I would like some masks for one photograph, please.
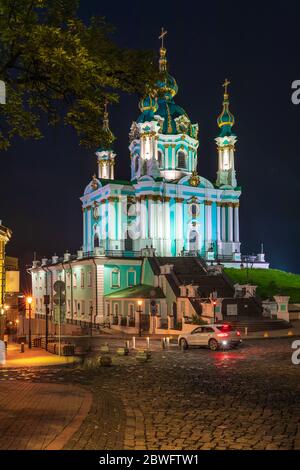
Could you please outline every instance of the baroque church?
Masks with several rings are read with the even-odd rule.
[[[178,88],[175,78],[169,74],[164,39],[165,32],[162,30],[159,63],[159,79],[155,87],[139,103],[140,113],[130,129],[129,141],[131,177],[130,181],[116,179],[114,169],[117,157],[111,145],[96,150],[98,176],[94,175],[81,197],[83,216],[83,245],[76,255],[65,253],[63,257],[54,256],[49,260],[34,261],[31,273],[36,315],[43,318],[45,311],[43,296],[50,293],[52,317],[55,322],[57,307],[53,287],[58,279],[63,283],[63,301],[59,303],[60,319],[70,323],[92,322],[96,324],[111,323],[117,325],[119,317],[128,318],[122,322],[128,328],[131,317],[133,325],[138,301],[142,301],[143,315],[151,313],[151,303],[162,318],[173,317],[175,323],[184,317],[201,314],[201,299],[210,297],[213,290],[220,298],[233,296],[233,292],[216,275],[220,266],[242,268],[244,263],[251,263],[252,267],[268,268],[263,252],[246,259],[242,256],[239,229],[239,203],[241,189],[237,182],[235,166],[235,146],[237,138],[233,130],[235,119],[230,110],[228,87],[230,82],[225,79],[222,110],[217,120],[219,132],[215,140],[217,149],[216,158],[217,175],[215,183],[198,174],[198,123],[192,123],[186,111],[175,102]],[[107,107],[104,114],[103,129],[111,136]],[[215,282],[208,281],[211,272]]]

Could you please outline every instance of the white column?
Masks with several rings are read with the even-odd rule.
[[[88,227],[87,234],[87,250],[90,251],[92,250],[92,242],[91,238],[92,234],[91,219],[91,207],[88,207],[87,210],[87,229]]]
[[[168,197],[164,199],[163,206],[163,214],[162,212],[163,222],[162,226],[163,228],[163,233],[162,237],[164,238],[164,255],[166,256],[170,255],[171,240],[170,225],[170,208],[169,199]]]
[[[220,242],[221,238],[221,212],[220,203],[217,202],[217,242]]]
[[[146,202],[145,198],[141,198],[140,207],[140,230],[142,240],[147,238],[146,227],[147,229],[147,209]]]
[[[107,232],[106,228],[107,224],[106,211],[106,203],[105,201],[101,201],[100,211],[101,221],[101,239],[105,241],[106,241],[107,237]]]
[[[148,198],[148,235],[151,240],[152,238],[151,243],[154,237],[154,207],[153,209],[154,203],[152,199],[153,198]]]
[[[109,199],[108,206],[108,227],[109,237],[110,247],[111,249],[115,249],[113,241],[114,242],[116,238],[116,219],[115,208],[115,204],[113,199]]]
[[[231,242],[233,241],[233,208],[231,203],[228,207],[228,241]]]
[[[234,240],[235,242],[239,242],[240,241],[239,236],[239,205],[237,202],[234,208]]]
[[[176,161],[175,150],[175,146],[173,143],[171,146],[172,151],[171,149],[172,153],[172,169],[175,169],[176,167]]]
[[[111,161],[110,166],[110,179],[114,179],[114,161]]]
[[[226,242],[226,207],[224,204],[222,207],[222,241],[225,242]]]
[[[208,243],[210,243],[212,239],[212,213],[211,209],[212,209],[210,201],[206,201],[205,203],[205,207],[206,215],[205,213],[206,219],[206,248],[208,247]]]
[[[176,203],[175,210],[176,210],[175,214],[176,220],[176,248],[177,252],[176,255],[179,255],[182,250],[184,245],[183,234],[183,201],[185,201],[181,198],[176,198]]]

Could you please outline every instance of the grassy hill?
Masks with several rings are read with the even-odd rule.
[[[258,286],[257,293],[263,300],[271,297],[277,294],[286,295],[290,296],[290,303],[300,303],[300,275],[287,272],[275,269],[250,269],[249,267],[248,274],[249,283]],[[224,271],[231,279],[234,283],[247,284],[247,269],[242,269],[226,268]]]

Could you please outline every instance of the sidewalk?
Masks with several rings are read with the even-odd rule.
[[[19,344],[10,343],[8,346],[6,360],[6,364],[0,367],[8,368],[25,367],[32,367],[51,366],[58,365],[71,364],[78,361],[78,357],[68,356],[60,356],[52,354],[48,352],[43,349],[35,348],[29,349],[27,345],[25,345],[25,352],[23,353],[20,352],[21,349]]]

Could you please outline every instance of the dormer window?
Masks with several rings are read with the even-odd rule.
[[[187,167],[186,154],[185,152],[180,150],[177,154],[177,167],[181,169],[186,169]]]

